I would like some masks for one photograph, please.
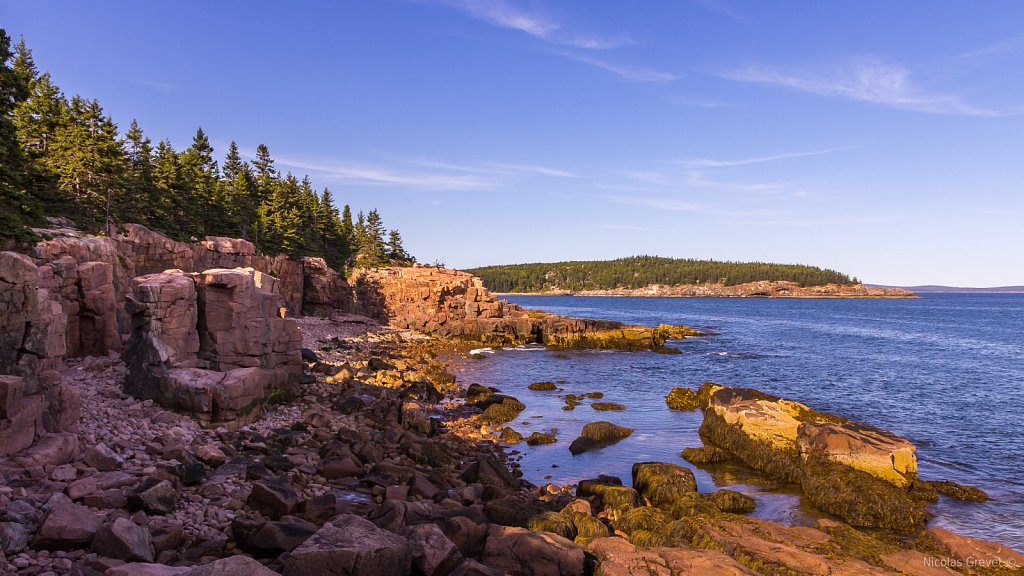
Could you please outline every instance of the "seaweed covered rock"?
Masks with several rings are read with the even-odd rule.
[[[697,392],[691,388],[679,387],[673,387],[670,392],[666,397],[666,403],[670,409],[682,411],[689,411],[697,409],[699,405]]]
[[[711,392],[706,405],[700,433],[708,447],[724,450],[747,465],[781,479],[800,484],[811,502],[817,507],[858,526],[914,531],[922,529],[928,516],[925,506],[934,493],[918,481],[915,448],[912,443],[892,433],[811,409],[805,405],[749,389],[718,387]],[[689,452],[696,457],[709,455],[704,453]]]
[[[648,499],[653,506],[669,508],[677,501],[685,498],[697,492],[696,480],[692,472],[688,468],[674,464],[658,462],[635,463],[632,468],[633,486],[639,494]]]
[[[717,463],[728,461],[731,457],[729,452],[713,446],[705,446],[697,448],[685,448],[681,453],[681,457],[690,462],[697,465]]]
[[[707,497],[717,508],[723,512],[736,513],[748,513],[756,510],[756,503],[754,499],[747,495],[736,491],[726,489],[722,489],[711,494]]]
[[[594,410],[603,411],[622,411],[627,410],[625,406],[619,403],[611,402],[592,402],[591,406]]]
[[[575,455],[614,444],[629,436],[634,432],[633,428],[624,427],[605,421],[597,421],[586,424],[581,431],[580,436],[571,443],[570,452]]]
[[[479,421],[484,424],[494,425],[499,424],[503,424],[513,421],[525,408],[525,404],[510,396],[496,395],[494,396],[501,396],[500,402],[490,404],[479,417]]]
[[[601,475],[596,478],[582,480],[577,484],[576,494],[578,498],[596,498],[600,508],[605,510],[614,509],[626,509],[641,506],[643,501],[635,489],[623,486],[621,480],[613,476]]]
[[[554,382],[546,381],[540,382],[535,382],[528,385],[528,390],[541,391],[551,391],[556,390],[556,385]]]
[[[554,434],[541,432],[533,432],[530,436],[526,438],[526,443],[531,446],[557,443],[557,439]]]
[[[523,435],[510,427],[506,426],[502,430],[498,438],[499,442],[506,444],[515,444],[523,441],[524,439]]]

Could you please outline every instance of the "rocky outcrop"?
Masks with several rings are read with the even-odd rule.
[[[303,259],[303,315],[328,316],[333,312],[340,310],[345,311],[351,308],[352,295],[351,290],[345,280],[340,274],[329,267],[324,259],[307,257]]]
[[[573,291],[556,289],[541,293],[547,295],[614,296],[647,297],[714,297],[737,298],[914,298],[918,296],[912,291],[902,288],[890,288],[867,286],[860,284],[843,285],[831,284],[804,287],[794,282],[786,281],[769,281],[765,280],[733,285],[715,284],[653,285],[635,289],[624,288]]]
[[[438,268],[417,266],[413,267],[358,270],[350,280],[354,295],[354,307],[356,312],[385,320],[398,327],[412,329],[436,336],[466,339],[492,345],[510,345],[537,343],[559,348],[638,349],[659,348],[669,339],[698,335],[697,331],[683,327],[663,326],[652,328],[623,325],[617,322],[573,319],[537,311],[531,311],[497,298],[486,289],[480,279],[463,272]]]
[[[62,387],[56,380],[68,350],[68,317],[62,305],[57,279],[52,266],[37,266],[29,256],[4,251],[0,256],[0,456],[16,453],[31,446],[33,442],[47,434],[75,430],[81,401],[73,390]],[[103,343],[106,334],[100,334],[98,338]],[[90,289],[97,284],[89,282]],[[90,301],[95,304],[99,296]]]
[[[274,279],[252,269],[214,269],[198,274],[170,271],[138,277],[128,307],[132,314],[133,332],[125,353],[129,372],[124,391],[138,398],[155,400],[162,405],[188,412],[204,424],[236,426],[254,419],[272,390],[297,383],[301,370],[301,338],[294,320],[286,318],[281,296],[262,288],[273,288]]]
[[[725,451],[743,463],[781,479],[800,484],[811,502],[824,511],[834,514],[855,525],[911,531],[921,530],[928,516],[925,507],[935,494],[918,480],[915,446],[907,440],[890,432],[815,411],[804,405],[749,389],[719,387],[707,398],[700,433],[707,445]]]

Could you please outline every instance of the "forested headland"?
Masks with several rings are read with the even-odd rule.
[[[40,71],[23,39],[13,46],[10,36],[0,28],[0,243],[34,240],[31,227],[44,225],[46,216],[70,218],[84,232],[110,234],[118,225],[130,222],[142,224],[178,240],[216,236],[242,237],[253,242],[262,253],[323,257],[332,267],[371,266],[415,260],[405,251],[399,231],[386,229],[376,209],[353,216],[348,204],[340,207],[329,189],[315,190],[308,177],[298,177],[275,168],[268,146],[260,144],[252,161],[245,161],[233,140],[219,162],[203,128],[198,128],[189,147],[177,151],[168,139],[153,143],[134,119],[124,133],[96,100],[77,95],[68,98],[49,74]]]
[[[498,292],[516,293],[558,290],[600,290],[621,288],[636,289],[656,284],[669,285],[720,284],[728,286],[757,281],[790,281],[805,287],[828,284],[850,285],[860,283],[857,279],[833,270],[804,265],[666,258],[654,256],[635,256],[607,261],[576,261],[488,266],[466,270],[482,279],[491,290]]]

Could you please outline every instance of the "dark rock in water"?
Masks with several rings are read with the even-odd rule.
[[[522,435],[511,427],[506,426],[500,433],[498,438],[499,442],[506,444],[515,444],[523,441],[524,439]]]
[[[591,407],[595,410],[602,411],[623,411],[627,408],[623,405],[618,403],[610,402],[595,402],[591,403]]]
[[[690,388],[680,387],[673,387],[666,398],[666,403],[670,409],[682,411],[690,411],[699,408],[698,392]]]
[[[756,510],[756,502],[751,497],[736,491],[726,489],[722,489],[711,494],[708,498],[717,508],[724,512],[737,513],[747,513]]]
[[[509,396],[503,396],[500,403],[496,403],[489,405],[479,417],[480,422],[491,425],[502,424],[512,421],[525,409],[525,405],[521,402],[514,398]]]
[[[177,491],[172,483],[167,480],[162,480],[156,477],[149,477],[142,481],[129,496],[127,503],[129,510],[134,511],[142,510],[151,514],[168,514],[174,511],[176,507]]]
[[[94,551],[102,556],[119,559],[128,562],[152,562],[154,558],[154,549],[148,529],[138,525],[125,518],[118,518],[111,524],[102,526],[97,532],[91,546]]]
[[[932,488],[938,493],[958,500],[972,502],[985,502],[989,500],[989,496],[982,490],[974,487],[963,485],[950,481],[931,481],[923,483]]]
[[[697,492],[696,480],[692,472],[688,468],[674,464],[658,462],[635,463],[632,468],[633,486],[639,494],[651,501],[653,506],[669,508],[677,501]]]
[[[658,354],[669,355],[678,355],[683,353],[678,348],[663,346],[661,347],[655,347],[652,351]]]
[[[712,446],[707,446],[699,448],[685,448],[681,453],[681,457],[694,464],[707,464],[723,462],[730,460],[731,456],[728,452],[719,448]]]
[[[604,399],[604,392],[595,391],[593,392],[587,392],[578,398],[595,399]]]
[[[535,432],[526,438],[526,443],[531,446],[557,443],[557,439],[554,434],[539,432]]]
[[[319,358],[315,351],[304,347],[300,349],[301,357],[303,361],[310,362],[318,362]]]
[[[247,500],[247,504],[252,508],[267,517],[275,520],[293,513],[299,505],[299,498],[297,493],[285,482],[273,480],[261,480],[253,483],[252,491]]]
[[[287,576],[301,576],[315,574],[329,574],[341,576],[377,576],[382,575],[407,576],[412,572],[413,558],[409,543],[405,538],[379,528],[366,519],[354,515],[346,514],[339,516],[321,528],[301,545],[293,550],[285,561],[283,573]]]
[[[536,391],[552,391],[557,389],[555,382],[543,381],[541,382],[535,382],[528,385],[528,389]]]
[[[592,450],[611,445],[631,435],[635,430],[604,421],[597,421],[585,425],[579,437],[572,442],[569,449],[573,456]]]

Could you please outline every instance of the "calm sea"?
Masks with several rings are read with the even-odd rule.
[[[756,515],[792,523],[809,523],[821,515],[800,498],[799,490],[730,465],[699,469],[679,458],[684,447],[699,446],[700,412],[681,413],[668,410],[663,399],[672,386],[696,387],[708,380],[732,386],[751,387],[896,432],[917,444],[921,477],[928,479],[948,479],[982,488],[994,499],[986,504],[961,503],[944,498],[932,508],[934,524],[1024,549],[1024,295],[942,295],[906,300],[710,299],[569,297],[513,297],[508,299],[524,306],[576,317],[608,319],[643,325],[685,324],[718,334],[671,343],[682,351],[680,355],[616,352],[571,352],[562,357],[542,349],[512,349],[489,352],[482,360],[467,360],[460,369],[459,382],[492,385],[521,399],[528,407],[513,426],[522,432],[556,430],[560,442],[546,446],[518,445],[523,473],[530,482],[565,484],[602,473],[619,476],[628,484],[632,463],[657,459],[693,467],[703,491],[727,486],[748,493],[759,502]],[[603,419],[636,428],[636,433],[619,444],[573,458],[567,447],[586,422]],[[585,404],[566,412],[559,394],[603,391],[606,400],[627,405],[625,412],[597,412]],[[533,392],[526,385],[539,380],[561,381],[562,392]]]

